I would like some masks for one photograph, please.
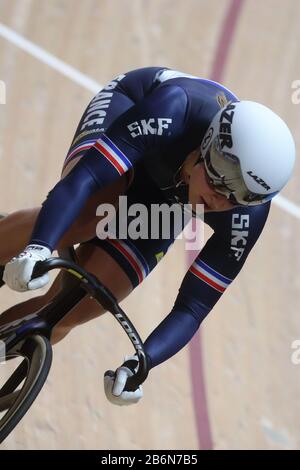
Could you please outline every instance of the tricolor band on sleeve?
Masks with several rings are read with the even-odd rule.
[[[88,150],[95,144],[96,140],[97,139],[92,139],[94,140],[87,140],[83,142],[82,142],[71,149],[66,158],[64,163],[64,167],[76,156],[82,152],[84,152]]]
[[[222,275],[202,261],[197,259],[191,266],[189,271],[201,280],[210,286],[214,289],[222,293],[223,293],[230,284],[232,280]]]
[[[132,164],[119,148],[104,134],[96,141],[95,147],[114,167],[120,175],[122,175],[132,168]]]

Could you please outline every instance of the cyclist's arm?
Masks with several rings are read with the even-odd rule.
[[[196,332],[203,320],[220,298],[223,293],[240,271],[248,255],[258,238],[264,226],[269,212],[270,203],[250,208],[238,208],[232,211],[220,213],[212,213],[206,216],[205,220],[214,229],[214,233],[208,241],[185,276],[181,286],[174,306],[171,312],[152,333],[145,343],[146,351],[151,367],[155,366],[171,357],[187,344]]]
[[[108,130],[83,157],[65,178],[52,189],[43,205],[33,231],[30,244],[38,244],[47,247],[52,251],[79,214],[87,199],[94,193],[114,181],[133,167],[140,160],[147,157],[150,153],[164,151],[183,135],[186,120],[187,96],[180,87],[172,85],[164,85],[153,92],[118,118]]]

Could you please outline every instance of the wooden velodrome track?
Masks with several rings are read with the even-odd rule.
[[[300,338],[299,302],[300,298],[299,266],[300,252],[297,243],[300,233],[299,209],[293,206],[294,214],[284,199],[282,209],[274,203],[266,229],[240,275],[201,327],[201,337],[197,335],[191,345],[168,362],[153,370],[144,388],[146,396],[137,407],[115,408],[106,401],[101,383],[104,370],[118,365],[124,354],[131,350],[121,330],[109,316],[80,327],[55,348],[53,367],[46,385],[29,413],[3,445],[2,449],[228,449],[251,448],[292,449],[300,447],[300,367],[291,363],[291,342]],[[59,177],[61,166],[82,111],[93,94],[93,82],[77,83],[73,70],[68,78],[55,68],[45,50],[103,85],[122,71],[148,65],[162,65],[220,81],[234,91],[240,98],[260,101],[274,109],[286,120],[293,132],[299,149],[299,105],[291,103],[292,81],[299,79],[300,4],[298,0],[150,0],[0,0],[0,79],[6,83],[6,105],[0,103],[0,209],[7,211],[39,205]],[[123,304],[145,338],[170,310],[186,267],[187,259],[181,243],[177,243],[154,273]],[[300,206],[297,178],[300,170],[297,163],[294,177],[282,195]],[[27,296],[11,293],[5,287],[1,293],[1,310]],[[39,58],[33,57],[34,49],[23,39],[27,39],[44,50]],[[16,38],[3,25],[22,36]]]

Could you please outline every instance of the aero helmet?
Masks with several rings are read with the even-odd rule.
[[[255,205],[265,203],[275,196],[284,186],[291,176],[295,160],[295,147],[294,140],[288,127],[280,117],[264,105],[250,101],[230,102],[215,115],[201,143],[201,154],[209,180],[217,192],[227,197],[235,205]]]

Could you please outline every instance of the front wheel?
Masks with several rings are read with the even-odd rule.
[[[48,375],[51,366],[52,358],[52,348],[50,342],[46,337],[38,335],[34,335],[23,340],[6,353],[6,360],[5,364],[0,364],[0,444],[9,435],[28,410],[40,391]]]

